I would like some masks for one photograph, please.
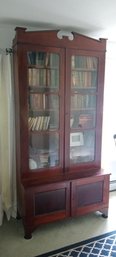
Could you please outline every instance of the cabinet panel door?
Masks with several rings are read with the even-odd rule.
[[[101,138],[101,125],[102,121],[101,118],[101,114],[98,108],[102,108],[102,95],[100,95],[100,90],[99,84],[103,84],[103,79],[100,75],[100,70],[102,67],[102,54],[101,56],[97,53],[93,52],[89,53],[85,51],[77,51],[72,49],[68,51],[67,56],[67,92],[67,98],[69,99],[69,103],[66,108],[66,113],[70,114],[66,119],[66,125],[67,129],[66,138],[66,162],[68,162],[68,167],[72,173],[72,170],[78,171],[80,168],[87,167],[100,168]]]
[[[62,118],[64,115],[64,105],[63,101],[64,95],[64,50],[57,48],[42,48],[34,49],[30,49],[26,52],[27,66],[27,78],[28,100],[27,112],[28,118],[28,145],[27,156],[29,169],[30,173],[34,171],[43,174],[47,173],[51,171],[55,174],[58,170],[61,171],[63,167],[63,160],[64,156],[63,147],[63,143],[64,123]]]
[[[33,203],[29,205],[32,206],[30,214],[32,215],[30,216],[34,216],[35,224],[37,220],[38,223],[44,223],[57,220],[60,219],[70,216],[70,184],[69,182],[63,183],[64,182],[60,183],[56,183],[43,186],[40,186],[30,190],[31,192],[30,198],[32,202]]]
[[[72,194],[71,200],[72,198],[72,203],[71,210],[72,216],[79,215],[91,212],[92,211],[99,211],[103,209],[108,208],[108,204],[109,188],[109,175],[105,175],[107,176],[103,176],[97,177],[99,176],[92,176],[94,177],[80,179],[72,182],[71,188],[72,190]]]

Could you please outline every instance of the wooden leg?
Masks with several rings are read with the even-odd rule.
[[[108,208],[104,208],[106,209],[102,209],[100,212],[102,213],[102,217],[105,218],[109,217],[108,216]]]
[[[27,240],[32,238],[32,234],[28,232],[25,231],[25,233],[24,238],[27,239]]]
[[[17,214],[16,219],[19,220],[22,218],[19,213],[17,209]]]
[[[103,219],[104,218],[108,218],[108,215],[107,215],[103,213],[102,214]]]
[[[32,237],[32,232],[33,230],[31,225],[30,227],[30,225],[26,220],[24,217],[23,219],[24,233],[24,238],[27,239],[31,239]]]

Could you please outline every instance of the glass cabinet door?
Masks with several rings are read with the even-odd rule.
[[[42,51],[34,52],[27,52],[28,66],[28,117],[29,141],[29,166],[30,170],[38,170],[58,166],[60,161],[60,155],[59,157],[60,148],[59,150],[60,140],[59,128],[60,124],[59,119],[60,114],[59,109],[60,104],[59,89],[60,85],[59,74],[59,53],[51,53]]]
[[[98,57],[71,55],[71,78],[70,93],[71,97],[70,106],[70,163],[75,164],[89,162],[94,161],[95,155],[95,147],[96,141],[95,143],[96,133],[95,129],[96,123],[96,113],[97,91],[97,83],[98,61]]]

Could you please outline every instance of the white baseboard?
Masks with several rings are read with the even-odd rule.
[[[116,180],[112,181],[110,181],[110,191],[112,191],[116,190]]]

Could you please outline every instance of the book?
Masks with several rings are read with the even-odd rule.
[[[37,121],[36,125],[35,130],[39,130],[40,127],[41,117],[40,115],[37,119]]]
[[[35,119],[34,117],[29,117],[28,122],[29,130],[31,130],[33,126]]]
[[[44,116],[41,116],[40,127],[39,125],[39,130],[43,130],[43,128]]]
[[[32,118],[34,119],[32,128],[30,129],[35,130],[36,129],[36,125],[37,123],[38,117],[34,117],[36,118]]]

